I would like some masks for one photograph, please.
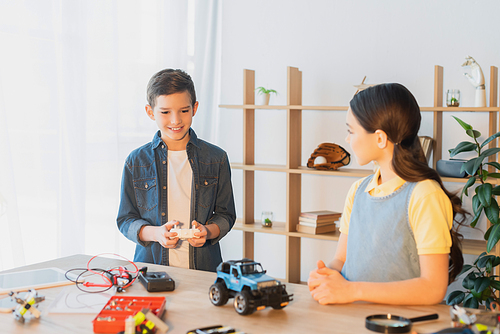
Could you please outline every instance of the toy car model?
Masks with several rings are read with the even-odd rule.
[[[256,310],[261,310],[269,306],[275,309],[283,309],[291,300],[293,295],[289,295],[286,290],[286,286],[279,281],[267,275],[265,270],[263,270],[261,264],[249,259],[242,259],[242,260],[222,262],[217,268],[217,277],[214,284],[210,287],[209,296],[212,303],[216,306],[221,306],[226,304],[229,298],[234,298],[234,307],[237,313],[241,315],[251,314]]]

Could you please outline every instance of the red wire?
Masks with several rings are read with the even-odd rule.
[[[87,270],[97,275],[101,276],[101,278],[109,283],[109,287],[113,286],[113,283],[110,278],[102,273],[98,272],[95,271],[90,268],[90,263],[96,258],[103,255],[111,255],[119,257],[125,260],[134,266],[136,270],[134,271],[129,270],[125,267],[122,268],[124,268],[123,272],[126,272],[130,274],[136,274],[134,278],[126,285],[120,288],[124,289],[128,287],[134,283],[138,275],[139,270],[136,264],[135,263],[120,255],[113,253],[102,253],[92,257],[88,262],[87,265]],[[114,268],[106,271],[111,272],[118,270],[119,274],[120,272],[120,268]]]

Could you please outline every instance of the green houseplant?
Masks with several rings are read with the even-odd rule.
[[[476,182],[480,183],[475,189],[475,193],[472,197],[472,219],[470,226],[475,227],[483,212],[491,223],[491,227],[486,232],[484,237],[487,242],[487,251],[478,256],[473,265],[464,265],[460,275],[467,274],[464,278],[462,284],[466,291],[453,291],[447,297],[446,301],[448,305],[463,303],[464,307],[477,308],[484,303],[488,309],[492,300],[500,303],[500,299],[496,296],[495,292],[500,290],[499,276],[492,275],[493,269],[500,264],[500,257],[488,254],[500,239],[500,229],[499,206],[494,196],[500,195],[500,186],[493,187],[491,183],[487,182],[487,178],[500,178],[500,173],[490,173],[487,169],[488,165],[500,171],[500,164],[496,162],[487,162],[487,158],[500,152],[500,148],[484,148],[500,135],[500,131],[491,136],[481,143],[477,142],[481,133],[457,117],[453,116],[473,141],[463,141],[454,148],[449,150],[451,158],[460,153],[476,151],[476,156],[466,161],[461,168],[461,172],[466,172],[470,177],[462,189],[461,196],[469,196],[469,190]]]
[[[277,95],[277,91],[273,89],[267,89],[261,86],[262,87],[258,87],[254,90],[257,91],[259,95],[264,95],[264,105],[269,105],[270,95],[272,93]]]

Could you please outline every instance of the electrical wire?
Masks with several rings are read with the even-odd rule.
[[[107,291],[116,285],[117,287],[117,291],[120,292],[132,285],[139,275],[139,270],[136,264],[133,262],[120,255],[112,253],[101,253],[91,258],[87,263],[87,268],[72,268],[65,272],[65,278],[74,283],[79,290],[89,293],[101,293]],[[125,266],[115,267],[110,269],[92,268],[90,266],[93,260],[102,255],[111,255],[119,257],[125,260],[134,266],[136,270],[128,270]],[[86,274],[89,273],[100,276],[105,282],[104,284],[98,284],[81,281],[81,277]],[[73,271],[83,271],[73,281],[67,274]],[[88,290],[81,287],[93,287],[104,287],[104,289],[96,290]],[[126,279],[129,281],[123,286],[119,284],[120,280],[118,279]],[[127,278],[123,277],[123,273],[127,273]],[[85,276],[90,277],[91,275]]]

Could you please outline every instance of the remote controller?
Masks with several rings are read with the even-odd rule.
[[[200,232],[200,230],[195,228],[187,229],[183,229],[179,228],[177,225],[169,231],[171,232],[175,232],[177,233],[177,237],[182,240],[193,238],[199,238],[199,237],[194,235],[195,232]],[[176,237],[170,237],[170,239],[174,239]]]

